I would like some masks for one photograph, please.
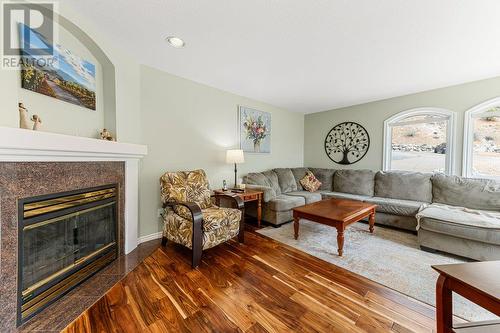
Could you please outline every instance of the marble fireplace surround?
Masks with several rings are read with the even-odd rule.
[[[138,188],[139,160],[147,154],[147,147],[141,145],[121,143],[42,132],[11,128],[0,127],[0,303],[0,330],[12,328],[16,326],[17,282],[17,199],[19,198],[65,191],[115,183],[119,183],[120,254],[128,254],[138,246]]]

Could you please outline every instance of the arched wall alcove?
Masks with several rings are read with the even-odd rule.
[[[59,13],[54,13],[55,23],[66,33],[68,33],[83,46],[99,65],[101,78],[96,83],[101,86],[96,88],[96,94],[97,106],[102,109],[103,117],[104,121],[98,123],[115,135],[116,135],[116,97],[115,74],[115,67],[113,63],[103,50],[89,35],[73,22]],[[63,126],[68,127],[57,132],[68,134],[79,135],[78,126],[83,124],[67,122]],[[91,134],[87,133],[80,136],[97,137],[100,129],[96,126],[95,131]],[[47,14],[48,8],[41,5],[36,5],[35,8],[41,12]],[[43,103],[43,108],[51,108],[47,105],[57,105],[57,103],[66,103],[59,101],[52,101],[49,103]],[[75,107],[70,104],[66,104],[68,110]],[[32,105],[35,114],[37,111],[37,105]],[[38,100],[51,97],[38,97],[37,95]],[[43,15],[46,17],[51,17],[48,15]],[[84,112],[94,112],[89,110]]]
[[[100,47],[94,42],[92,38],[83,31],[76,25],[64,17],[60,15],[58,17],[58,23],[67,30],[73,34],[81,43],[85,45],[88,49],[100,63],[102,67],[103,79],[102,95],[104,112],[104,121],[105,127],[113,133],[116,133],[116,104],[115,81],[115,68],[112,62]]]

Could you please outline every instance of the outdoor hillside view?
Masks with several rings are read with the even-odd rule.
[[[440,121],[433,123],[410,124],[393,127],[392,151],[392,168],[396,170],[401,170],[431,172],[443,172],[445,168],[446,138],[446,121]],[[484,117],[474,119],[474,127],[473,166],[475,173],[488,176],[500,173],[500,117]]]
[[[402,125],[393,127],[392,161],[391,168],[397,170],[417,171],[426,172],[445,172],[446,134],[446,121],[439,121],[441,122]]]
[[[500,174],[500,117],[486,117],[482,118],[474,119],[474,144],[473,167],[475,172],[486,175],[496,175]]]

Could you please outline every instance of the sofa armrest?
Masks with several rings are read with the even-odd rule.
[[[247,184],[245,185],[247,189],[251,189],[261,191],[263,192],[263,200],[264,202],[268,202],[276,197],[275,191],[270,187],[261,185],[249,184]]]

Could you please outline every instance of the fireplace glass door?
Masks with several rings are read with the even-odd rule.
[[[19,287],[20,309],[17,322],[22,322],[87,278],[117,257],[117,190],[114,185],[26,199],[19,200],[20,233],[19,238],[19,276]]]
[[[41,283],[50,278],[55,278],[82,261],[104,249],[111,244],[116,244],[116,222],[114,216],[116,203],[109,203],[105,205],[95,207],[81,212],[76,212],[24,228],[23,255],[22,265],[23,273],[22,286],[23,290]]]

